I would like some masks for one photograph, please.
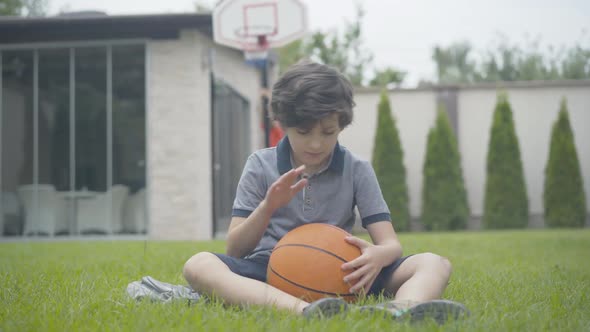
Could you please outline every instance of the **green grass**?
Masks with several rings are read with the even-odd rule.
[[[401,324],[381,318],[354,314],[327,320],[308,320],[283,312],[261,308],[225,308],[219,303],[201,303],[191,306],[180,302],[168,304],[132,301],[126,297],[125,290],[128,283],[148,274],[165,282],[185,284],[181,272],[183,263],[195,252],[205,250],[223,252],[224,242],[121,242],[44,242],[0,243],[0,331],[31,331],[120,330],[153,331],[185,330],[196,331],[338,331],[442,330],[465,331],[590,331],[590,230],[485,232],[477,233],[428,233],[404,234],[400,236],[406,254],[429,251],[446,256],[453,262],[454,272],[445,297],[465,304],[472,312],[470,319],[451,323],[439,328],[431,322],[419,325]]]

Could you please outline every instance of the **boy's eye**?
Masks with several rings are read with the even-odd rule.
[[[324,135],[329,136],[333,135],[334,134],[336,133],[334,132],[324,132]]]
[[[309,131],[301,130],[297,130],[296,132],[301,135],[305,135],[309,133]]]

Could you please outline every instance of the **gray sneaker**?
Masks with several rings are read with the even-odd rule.
[[[200,294],[193,290],[189,287],[181,285],[174,285],[157,280],[149,276],[143,276],[140,281],[135,281],[129,284],[126,289],[128,296],[139,301],[144,298],[148,298],[155,302],[162,302],[166,303],[175,300],[188,300],[189,303],[197,302],[201,298]]]
[[[310,318],[327,318],[335,315],[341,313],[348,312],[350,305],[345,301],[340,298],[322,298],[311,303],[303,309],[303,316]]]
[[[432,300],[426,302],[418,303],[408,308],[402,309],[395,305],[395,302],[390,302],[373,306],[364,306],[360,308],[361,311],[366,312],[370,312],[376,314],[381,314],[401,321],[408,320],[411,322],[418,322],[430,318],[434,319],[440,326],[450,319],[456,320],[468,317],[470,315],[470,311],[462,304],[447,300]]]

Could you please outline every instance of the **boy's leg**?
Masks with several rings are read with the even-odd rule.
[[[428,301],[429,300],[440,299],[447,286],[452,270],[451,264],[448,259],[432,253],[423,253],[408,257],[393,273],[388,282],[384,286],[386,294],[394,295],[396,302],[407,302],[411,303]]]
[[[424,253],[411,256],[404,260],[395,270],[382,287],[386,295],[395,295],[395,300],[375,306],[368,306],[360,309],[364,310],[383,313],[394,317],[403,319],[408,318],[412,321],[419,321],[429,317],[434,319],[442,325],[450,316],[456,319],[469,315],[469,310],[459,303],[440,299],[448,283],[451,272],[451,264],[446,258],[430,253]]]
[[[241,276],[231,271],[229,267],[214,254],[206,252],[201,252],[191,257],[184,266],[183,273],[184,277],[193,289],[203,294],[219,296],[225,303],[236,305],[253,305],[274,306],[278,308],[290,310],[296,313],[301,313],[308,303],[275,288],[263,282]]]

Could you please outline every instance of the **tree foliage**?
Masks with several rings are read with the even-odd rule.
[[[441,107],[438,111],[435,126],[428,132],[427,147],[423,170],[422,209],[421,222],[427,230],[452,230],[465,229],[467,225],[469,216],[469,210],[463,178],[459,151],[457,146],[457,142],[452,130],[446,111]]]
[[[487,173],[485,190],[483,223],[486,228],[525,228],[528,224],[528,201],[519,146],[514,124],[511,107],[506,93],[500,93],[494,113],[487,156]]]
[[[565,98],[563,98],[557,120],[552,127],[549,155],[545,170],[544,195],[543,193],[545,222],[549,227],[583,227],[586,221],[587,207],[582,177],[573,134],[570,124]]]
[[[531,42],[525,47],[510,44],[504,37],[496,46],[480,54],[475,53],[470,43],[465,41],[454,43],[446,47],[436,46],[433,51],[432,58],[436,65],[438,83],[451,84],[461,84],[481,82],[572,79],[590,79],[590,48],[584,48],[578,45],[568,48],[562,48],[558,50],[550,46],[547,51],[542,51],[539,46],[539,41]]]
[[[37,17],[46,16],[48,11],[48,0],[0,0],[0,16],[18,16]]]
[[[0,15],[3,16],[19,16],[21,12],[23,6],[21,0],[0,0]]]
[[[378,109],[377,130],[375,135],[375,139],[372,162],[378,180],[385,200],[390,210],[393,224],[397,231],[404,231],[409,230],[408,192],[406,180],[406,172],[403,162],[403,153],[394,117],[392,116],[390,102],[386,91],[382,91]]]
[[[470,83],[476,81],[476,71],[475,62],[469,57],[472,47],[468,42],[459,42],[445,48],[437,46],[434,48],[432,57],[437,65],[437,72],[439,83]]]

